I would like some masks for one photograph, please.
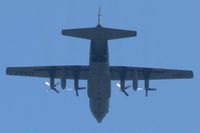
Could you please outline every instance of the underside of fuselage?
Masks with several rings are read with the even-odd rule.
[[[111,84],[109,67],[108,52],[108,47],[107,40],[93,40],[91,41],[90,52],[90,59],[89,76],[90,74],[88,81],[88,95],[90,103],[90,109],[92,113],[98,122],[100,123],[104,117],[105,117],[109,110],[109,99],[111,95]]]
[[[93,115],[96,119],[98,123],[101,123],[103,119],[109,111],[109,99],[107,98],[94,98],[96,99],[90,98],[89,102],[90,106],[90,109]]]

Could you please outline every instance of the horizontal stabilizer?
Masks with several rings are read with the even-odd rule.
[[[62,34],[66,36],[70,36],[75,37],[86,39],[93,40],[107,40],[118,39],[122,38],[133,37],[137,35],[137,32],[135,31],[124,30],[116,29],[107,28],[101,27],[99,24],[97,27],[91,28],[72,29],[70,29],[62,30]]]

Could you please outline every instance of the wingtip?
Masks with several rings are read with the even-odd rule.
[[[65,32],[64,34],[65,30],[61,30],[61,35],[65,35]]]
[[[194,78],[194,74],[193,71],[191,71],[190,78]]]
[[[189,79],[194,78],[194,74],[192,70],[188,70],[185,75],[187,75],[185,76]]]
[[[9,75],[9,67],[7,67],[6,70],[6,75]]]

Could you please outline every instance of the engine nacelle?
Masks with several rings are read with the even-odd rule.
[[[134,78],[132,82],[132,86],[135,91],[139,90],[138,89],[138,73],[136,69],[134,72]]]
[[[57,85],[55,83],[55,77],[53,76],[51,77],[50,78],[50,89],[54,90],[55,92],[59,93],[59,92],[56,88]],[[47,84],[48,84],[48,83],[47,82]]]
[[[129,96],[127,92],[126,93],[126,89],[130,88],[132,86],[125,86],[125,80],[121,79],[120,82],[120,88],[123,93],[127,96]]]
[[[64,89],[66,88],[66,78],[61,78],[61,88]]]
[[[120,89],[123,90],[125,89],[125,80],[120,80],[120,87],[121,85]]]
[[[135,91],[139,90],[138,89],[138,80],[137,79],[132,81],[132,86]]]
[[[54,81],[55,83],[55,78],[50,78],[50,88],[53,89],[55,88],[55,84]]]
[[[78,79],[74,79],[74,87],[76,94],[76,96],[79,96],[78,89],[79,91],[79,80]]]

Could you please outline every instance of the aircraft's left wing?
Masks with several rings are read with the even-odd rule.
[[[88,66],[41,66],[39,67],[8,67],[6,70],[6,74],[9,75],[23,76],[47,78],[49,77],[60,78],[66,77],[64,78],[68,79],[72,79],[76,78],[85,80],[89,78],[88,77],[89,70]]]
[[[132,67],[127,67],[115,66],[111,66],[110,68],[111,76],[111,80],[132,80],[136,78],[138,79],[136,80],[143,80],[147,79],[150,80],[167,79],[184,79],[193,78],[193,72],[189,70],[181,70],[169,69],[151,68]]]

